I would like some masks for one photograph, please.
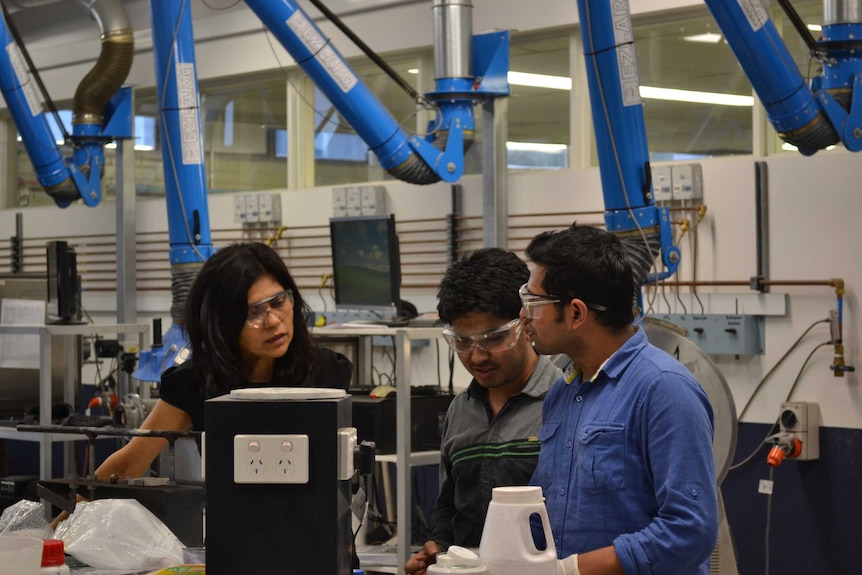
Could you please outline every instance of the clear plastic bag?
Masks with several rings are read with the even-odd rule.
[[[41,503],[27,500],[21,500],[5,509],[0,516],[0,535],[9,535],[28,536],[42,539],[51,537],[52,530],[45,516],[44,508]]]
[[[154,515],[134,499],[103,499],[78,504],[74,513],[57,527],[53,537],[64,541],[66,552],[81,562],[92,567],[104,569],[154,570],[181,563],[183,545],[171,531]]]

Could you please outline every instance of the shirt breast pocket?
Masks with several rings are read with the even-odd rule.
[[[622,424],[590,424],[581,429],[579,439],[579,452],[578,456],[581,486],[589,491],[596,492],[612,491],[621,489],[625,486],[626,468],[626,455],[625,428]]]
[[[531,483],[545,487],[552,485],[554,477],[556,455],[555,450],[556,446],[554,442],[556,437],[559,426],[559,422],[544,422],[539,430],[538,437],[540,444],[540,451],[539,460],[532,479]]]

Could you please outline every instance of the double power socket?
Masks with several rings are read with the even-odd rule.
[[[779,420],[780,432],[785,433],[791,433],[797,436],[802,443],[802,452],[794,459],[801,460],[810,460],[819,459],[819,439],[820,417],[819,404],[814,402],[785,402],[781,404]]]
[[[309,436],[304,434],[239,434],[234,436],[234,482],[238,484],[304,484],[309,482],[310,470],[310,453]],[[339,480],[349,480],[354,474],[354,458],[357,447],[357,433],[355,428],[340,428],[337,433],[337,452],[338,461],[337,472]]]

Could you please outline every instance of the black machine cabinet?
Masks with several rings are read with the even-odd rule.
[[[357,429],[359,441],[374,441],[378,453],[391,454],[396,452],[397,435],[396,430],[396,406],[395,397],[375,398],[356,394],[353,398],[353,425]],[[447,394],[437,395],[411,395],[411,452],[431,451],[440,449],[443,423],[449,406],[454,396]]]
[[[223,396],[207,401],[205,409],[206,429],[204,444],[206,497],[206,547],[208,575],[236,575],[242,573],[269,575],[296,573],[348,575],[352,574],[351,493],[349,480],[339,480],[339,429],[349,427],[351,422],[351,401],[349,396],[333,399],[286,400],[281,401],[240,399]],[[235,436],[261,436],[262,454],[268,449],[266,436],[288,435],[307,436],[308,470],[307,483],[283,484],[236,483],[234,478]],[[261,457],[267,465],[276,459],[281,470],[280,455]],[[252,457],[242,461],[257,461]]]

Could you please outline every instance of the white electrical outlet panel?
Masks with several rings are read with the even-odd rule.
[[[703,197],[703,186],[702,169],[700,164],[681,164],[672,166],[672,194],[674,200],[701,200]]]
[[[234,482],[240,484],[304,484],[309,482],[309,439],[307,435],[299,434],[276,434],[272,435],[254,434],[234,435]]]
[[[670,165],[653,165],[651,169],[654,198],[654,202],[669,202],[673,200],[672,169]]]
[[[257,223],[260,221],[259,212],[259,206],[257,194],[248,193],[250,194],[244,194],[246,211],[246,223]]]
[[[342,187],[340,188],[333,188],[332,193],[332,217],[345,217],[347,214],[347,188]]]
[[[820,416],[819,404],[812,402],[786,402],[781,404],[779,419],[780,431],[784,433],[791,433],[797,436],[802,443],[802,452],[794,459],[803,460],[819,459],[819,438]]]
[[[361,188],[357,186],[347,186],[346,203],[346,216],[350,217],[362,215],[362,199]]]
[[[257,193],[258,200],[259,218],[259,222],[280,223],[281,219],[281,196],[277,193]]]
[[[351,479],[354,473],[354,456],[357,445],[357,432],[356,428],[351,427],[347,428],[342,428],[338,430],[338,480],[347,480]]]
[[[239,224],[243,224],[247,222],[246,212],[245,199],[243,195],[237,194],[233,196],[233,218],[235,223]]]
[[[385,187],[380,185],[375,185],[371,186],[361,186],[361,211],[362,215],[376,215],[388,213]]]

